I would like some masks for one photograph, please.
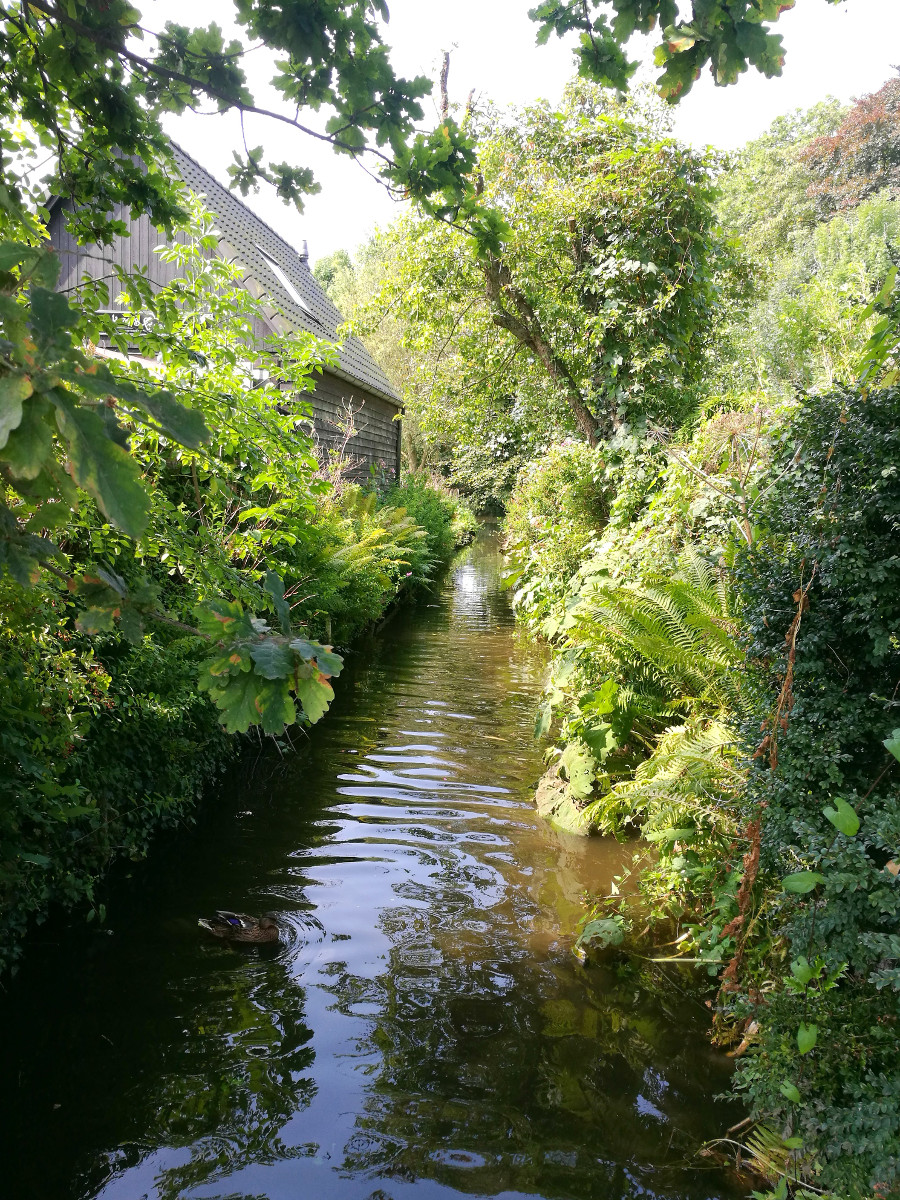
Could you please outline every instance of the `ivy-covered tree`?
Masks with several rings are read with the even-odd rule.
[[[489,394],[542,406],[591,444],[629,423],[677,423],[692,408],[692,387],[704,371],[704,350],[714,330],[719,289],[733,262],[714,229],[711,164],[675,143],[634,107],[622,109],[602,90],[584,84],[573,87],[558,110],[544,104],[508,115],[492,110],[480,119],[477,185],[482,199],[502,215],[507,227],[500,250],[485,251],[455,228],[410,220],[398,235],[403,247],[385,293],[385,307],[405,314],[410,338],[439,364],[440,390],[468,410]]]

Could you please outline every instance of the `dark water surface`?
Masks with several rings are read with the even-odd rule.
[[[436,1200],[460,1195],[585,1200],[653,1197],[731,1200],[742,1192],[693,1152],[738,1118],[712,1097],[727,1087],[729,1065],[705,1041],[706,1012],[681,974],[653,989],[634,965],[582,968],[569,950],[584,890],[602,890],[623,859],[619,846],[558,835],[538,820],[530,799],[542,765],[530,731],[545,668],[541,652],[515,635],[494,542],[485,538],[459,560],[432,606],[399,615],[373,644],[358,648],[332,711],[299,754],[276,765],[262,761],[248,782],[226,791],[195,831],[180,835],[111,888],[108,932],[61,924],[40,929],[23,971],[0,1000],[4,1047],[0,1069],[0,1194],[8,1200],[137,1200],[145,1198]],[[201,934],[196,917],[220,906],[278,913],[289,936],[281,946],[231,949]]]

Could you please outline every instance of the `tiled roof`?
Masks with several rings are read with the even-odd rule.
[[[190,190],[205,197],[206,205],[216,216],[223,246],[246,273],[245,280],[271,298],[291,327],[302,329],[317,336],[336,341],[336,329],[344,319],[314,277],[305,254],[301,255],[246,206],[237,196],[222,185],[178,146],[173,144],[173,153],[179,173]],[[400,398],[381,369],[358,339],[345,337],[338,352],[339,375],[398,406]],[[281,326],[284,322],[274,313],[274,324]]]

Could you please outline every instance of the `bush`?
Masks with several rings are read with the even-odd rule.
[[[135,648],[114,637],[93,642],[73,630],[73,606],[64,594],[50,589],[25,593],[8,582],[0,585],[0,601],[7,619],[0,628],[0,971],[18,958],[19,942],[30,920],[42,920],[51,905],[88,905],[90,914],[97,913],[96,882],[110,860],[118,856],[142,857],[155,831],[189,819],[202,791],[232,757],[235,746],[219,725],[214,707],[196,691],[197,639],[147,639]]]
[[[436,562],[446,562],[455,550],[471,541],[479,527],[479,521],[470,507],[438,478],[420,472],[407,474],[385,494],[385,503],[404,508],[415,523],[425,530],[428,555]]]
[[[552,446],[549,451],[521,471],[508,504],[505,523],[506,543],[530,581],[546,596],[559,595],[584,560],[588,546],[601,532],[609,516],[611,491],[605,455],[580,442],[566,441]]]
[[[806,396],[776,412],[718,412],[702,423],[690,440],[634,449],[617,460],[607,451],[607,478],[617,489],[606,526],[563,588],[543,584],[543,561],[531,551],[520,565],[519,607],[558,650],[538,730],[559,719],[557,747],[549,751],[584,817],[617,834],[638,826],[655,846],[654,862],[641,867],[645,909],[679,923],[679,953],[702,963],[721,986],[716,1026],[719,1039],[752,1043],[756,1051],[741,1057],[737,1079],[755,1114],[783,1132],[771,1135],[790,1170],[843,1198],[888,1194],[900,1179],[900,1081],[896,1045],[897,993],[900,989],[900,853],[898,680],[900,676],[900,388],[864,394],[849,390]],[[624,901],[614,898],[598,904],[604,920]]]

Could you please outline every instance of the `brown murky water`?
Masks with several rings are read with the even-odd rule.
[[[530,731],[545,669],[542,654],[515,634],[494,541],[485,537],[459,559],[432,604],[402,615],[352,657],[333,711],[295,757],[263,762],[211,805],[199,828],[159,847],[151,862],[119,876],[110,887],[108,931],[58,924],[38,932],[25,969],[0,1001],[5,1049],[0,1067],[1,1194],[11,1200],[201,1200],[406,1200],[475,1196],[621,1200],[637,1197],[731,1200],[743,1193],[694,1152],[737,1118],[713,1097],[727,1086],[729,1063],[706,1043],[706,1014],[689,977],[627,962],[585,969],[570,953],[584,891],[603,891],[623,859],[618,845],[557,835],[537,819],[530,797],[542,765]],[[196,917],[221,906],[277,913],[289,935],[283,945],[234,950],[202,936]]]

